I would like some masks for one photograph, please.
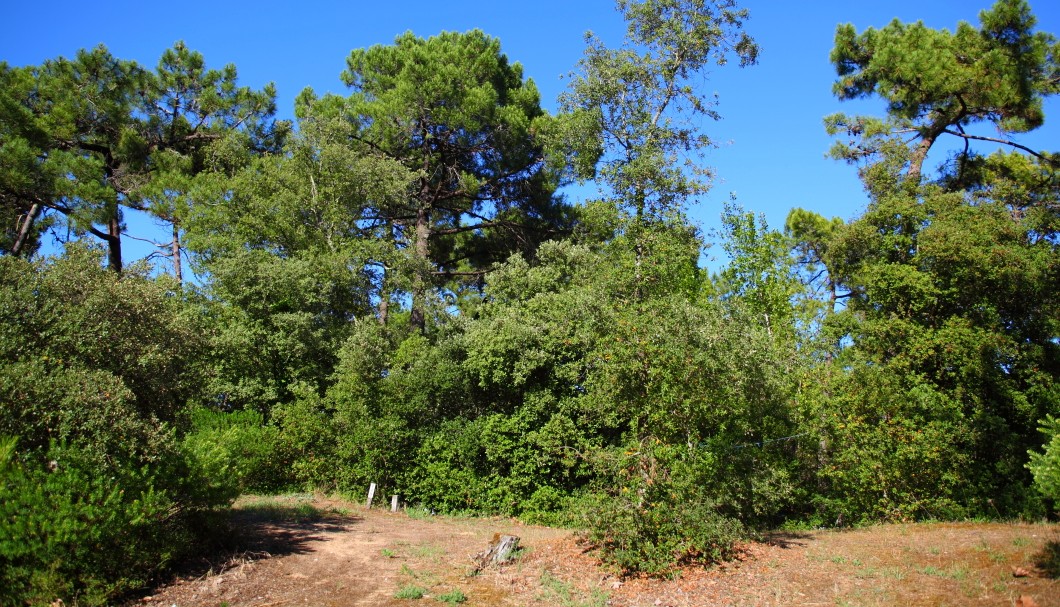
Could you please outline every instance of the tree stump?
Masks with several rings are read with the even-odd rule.
[[[511,535],[503,535],[495,533],[491,542],[487,549],[471,558],[477,563],[472,574],[477,574],[490,565],[501,565],[509,562],[512,558],[513,554],[518,548],[520,537]]]

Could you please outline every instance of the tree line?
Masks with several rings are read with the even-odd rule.
[[[740,540],[764,528],[976,517],[1041,517],[1055,514],[1060,494],[1059,155],[1023,146],[1014,137],[1044,124],[1043,102],[1060,88],[1060,47],[1022,0],[1003,0],[951,31],[895,21],[879,29],[838,26],[832,53],[838,99],[880,98],[885,115],[827,117],[835,158],[849,162],[865,184],[868,206],[850,222],[795,208],[780,229],[733,201],[722,210],[720,240],[731,261],[715,274],[698,266],[706,237],[685,214],[712,185],[702,154],[715,145],[701,127],[720,117],[713,98],[696,87],[706,69],[732,62],[754,66],[760,49],[745,27],[749,15],[730,0],[617,0],[628,30],[617,48],[591,36],[554,115],[544,111],[534,82],[482,31],[414,37],[351,52],[341,77],[348,94],[299,94],[293,124],[275,118],[274,90],[239,86],[235,66],[209,70],[202,55],[178,42],[152,69],[114,57],[102,46],[25,68],[0,63],[0,507],[0,575],[5,603],[47,603],[57,597],[98,605],[142,584],[211,538],[239,492],[301,490],[359,493],[370,484],[437,511],[501,514],[582,529],[607,559],[626,569],[665,574],[677,565],[725,559]],[[121,250],[129,210],[149,213],[168,227],[164,264],[126,263]],[[600,197],[572,206],[562,186],[588,180],[600,186]],[[39,254],[48,236],[66,241],[62,254]]]

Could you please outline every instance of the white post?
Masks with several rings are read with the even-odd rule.
[[[371,482],[367,497],[366,508],[370,509],[373,501],[376,488],[376,484]]]
[[[391,503],[391,512],[397,512],[398,510],[398,497],[400,497],[396,494],[392,496]]]

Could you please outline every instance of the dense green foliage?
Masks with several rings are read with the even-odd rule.
[[[1057,41],[1049,34],[1033,32],[1034,19],[1024,1],[1002,1],[980,15],[980,29],[963,22],[954,33],[897,23],[855,36],[852,26],[839,27],[832,58],[840,77],[835,89],[840,99],[877,94],[887,99],[887,119],[836,117],[828,120],[830,130],[846,129],[856,145],[838,144],[833,153],[860,165],[871,199],[865,214],[848,225],[825,230],[825,247],[817,246],[814,261],[824,266],[833,292],[844,292],[845,307],[825,321],[824,332],[840,343],[849,342],[826,367],[831,368],[810,399],[821,403],[816,413],[828,445],[821,450],[825,510],[870,519],[944,517],[989,513],[1032,514],[1045,512],[1024,467],[1028,450],[1040,445],[1037,423],[1060,407],[1060,371],[1057,227],[1058,164],[1049,152],[1036,152],[1007,139],[987,138],[1015,150],[984,156],[963,144],[932,177],[923,172],[924,162],[946,134],[964,140],[980,138],[972,129],[984,120],[1009,133],[1031,130],[1043,123],[1042,98],[1056,93]],[[822,231],[801,220],[807,252]],[[838,444],[860,444],[857,454],[844,455]]]
[[[839,26],[833,55],[839,99],[879,95],[887,102],[885,117],[831,116],[825,126],[845,139],[832,154],[857,165],[870,198],[862,214],[848,222],[795,208],[780,232],[734,203],[723,208],[719,239],[730,263],[713,276],[698,266],[705,240],[684,214],[712,184],[700,154],[713,144],[696,121],[719,116],[696,83],[712,65],[756,63],[759,48],[743,27],[749,15],[729,0],[620,0],[628,37],[615,49],[592,37],[556,115],[543,112],[534,83],[483,32],[399,37],[394,44],[351,52],[343,78],[350,96],[301,94],[294,131],[272,120],[272,92],[237,87],[234,68],[206,70],[201,56],[177,44],[152,72],[96,49],[34,68],[0,68],[0,331],[0,603],[107,602],[187,552],[240,491],[319,490],[361,495],[369,483],[430,510],[508,515],[580,528],[606,558],[623,568],[665,574],[676,566],[725,559],[740,539],[776,524],[835,525],[977,516],[1042,516],[1056,513],[1060,470],[1060,181],[1055,154],[973,131],[983,123],[1022,133],[1043,124],[1042,101],[1056,91],[1058,47],[1021,0],[1004,0],[952,33],[895,22],[880,30]],[[155,268],[121,263],[122,209],[147,209],[172,227],[171,263]],[[37,257],[40,236],[60,225],[104,241],[97,249],[76,238],[60,255]],[[573,180],[595,180],[601,198],[568,208],[554,190]],[[923,168],[945,134],[962,143],[935,172]],[[978,138],[1007,147],[987,156],[964,144]],[[189,260],[199,280],[182,281],[180,259]],[[88,88],[84,99],[68,93],[72,82]]]
[[[239,489],[214,459],[183,447],[175,431],[185,424],[185,407],[202,395],[204,341],[199,326],[169,278],[151,279],[128,270],[123,278],[101,266],[102,251],[74,246],[61,258],[32,263],[10,257],[0,258],[0,360],[0,433],[3,437],[0,466],[3,515],[0,519],[0,568],[3,572],[3,603],[46,603],[57,597],[75,598],[84,604],[107,604],[113,594],[139,586],[194,545],[196,536],[206,531],[216,508],[227,506]]]
[[[177,279],[181,278],[181,223],[189,209],[189,196],[200,176],[232,164],[232,149],[240,157],[277,149],[289,125],[274,121],[274,89],[270,86],[259,92],[236,86],[236,69],[230,64],[222,70],[206,70],[202,55],[179,43],[164,53],[155,71],[115,57],[103,46],[79,51],[73,59],[61,57],[36,67],[14,68],[0,63],[0,104],[4,134],[0,154],[5,160],[2,171],[4,212],[21,220],[4,224],[3,250],[17,256],[36,249],[43,230],[64,224],[76,234],[97,236],[107,247],[109,267],[120,272],[123,266],[121,240],[124,209],[144,210],[171,224],[173,241],[157,245],[168,251]]]
[[[1032,452],[1027,466],[1033,474],[1036,488],[1046,497],[1053,500],[1054,504],[1060,504],[1060,422],[1050,415],[1045,418],[1041,432],[1047,437],[1043,453]]]

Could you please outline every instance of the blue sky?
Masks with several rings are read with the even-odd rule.
[[[164,50],[180,39],[203,54],[211,67],[234,62],[243,84],[258,88],[270,81],[277,85],[279,115],[290,118],[295,95],[308,85],[322,92],[344,92],[338,76],[351,49],[392,42],[395,36],[408,30],[425,37],[447,30],[465,31],[476,27],[498,38],[510,60],[520,62],[541,90],[543,106],[551,110],[566,82],[560,77],[573,69],[584,48],[583,34],[590,29],[611,45],[619,45],[625,27],[611,0],[540,0],[526,4],[465,0],[446,1],[396,0],[369,2],[203,2],[192,0],[177,3],[62,1],[8,1],[0,31],[0,59],[14,65],[29,65],[103,43],[117,56],[153,67]],[[717,225],[721,207],[733,191],[744,208],[764,213],[771,226],[781,227],[789,209],[798,206],[845,219],[856,217],[867,203],[854,168],[824,157],[831,143],[822,126],[822,117],[835,112],[881,113],[882,103],[839,103],[830,92],[835,73],[828,60],[836,24],[850,22],[859,29],[883,26],[894,18],[952,30],[960,19],[976,23],[978,12],[990,3],[959,0],[864,2],[829,0],[802,3],[761,0],[746,0],[741,4],[752,12],[746,27],[764,49],[758,66],[741,69],[734,64],[711,70],[703,91],[718,94],[721,122],[703,124],[704,131],[722,145],[708,157],[718,176],[712,191],[691,208],[691,217],[708,231]],[[1048,102],[1046,127],[1019,140],[1033,148],[1054,149],[1060,140],[1060,100]],[[1060,35],[1060,3],[1031,0],[1041,30]],[[135,243],[126,243],[127,258],[137,256]],[[130,231],[144,230],[130,220]]]

